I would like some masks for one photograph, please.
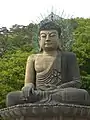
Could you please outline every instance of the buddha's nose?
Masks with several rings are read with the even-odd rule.
[[[47,35],[46,40],[46,41],[50,41],[50,39],[49,35]]]

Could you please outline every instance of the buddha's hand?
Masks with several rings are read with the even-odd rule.
[[[30,97],[29,96],[34,94],[34,84],[33,83],[29,83],[25,85],[22,89],[23,96],[26,98]]]

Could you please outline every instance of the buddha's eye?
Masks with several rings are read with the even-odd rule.
[[[46,38],[45,34],[44,36],[40,36],[43,38]]]
[[[41,35],[42,38],[46,38],[46,35],[44,34]]]
[[[50,37],[55,37],[57,35],[52,33],[51,32]]]

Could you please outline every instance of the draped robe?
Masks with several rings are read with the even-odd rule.
[[[64,102],[69,103],[86,104],[90,104],[90,99],[89,95],[87,91],[83,89],[79,89],[80,87],[80,77],[78,65],[77,63],[75,54],[70,52],[60,52],[59,50],[58,54],[53,62],[51,62],[51,63],[46,70],[42,71],[43,72],[36,73],[36,85],[35,96],[37,96],[40,103],[41,102],[45,103],[52,102]]]

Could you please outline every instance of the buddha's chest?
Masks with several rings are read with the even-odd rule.
[[[51,56],[38,56],[35,60],[35,69],[37,73],[42,72],[51,66],[51,65],[55,59],[55,57]]]

